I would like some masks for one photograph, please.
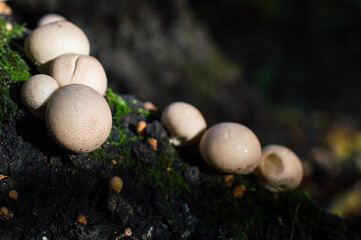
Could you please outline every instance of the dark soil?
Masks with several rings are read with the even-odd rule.
[[[303,212],[289,214],[296,221],[313,221],[311,230],[304,235],[303,229],[297,228],[303,224],[287,224],[274,215],[271,222],[264,222],[266,231],[262,233],[256,231],[239,234],[244,226],[232,226],[232,220],[242,218],[250,218],[258,216],[229,216],[233,212],[237,214],[237,209],[218,208],[217,199],[221,199],[229,190],[218,175],[202,163],[196,148],[181,150],[179,159],[173,146],[168,143],[166,131],[159,122],[159,113],[154,112],[147,116],[131,113],[121,115],[120,122],[129,139],[120,150],[112,148],[110,142],[104,143],[102,151],[114,154],[130,148],[130,159],[134,164],[124,164],[127,156],[115,158],[116,163],[107,159],[101,159],[93,154],[74,154],[58,147],[47,134],[44,122],[37,120],[26,111],[20,121],[2,124],[0,139],[0,174],[7,176],[0,181],[0,204],[13,212],[14,216],[1,215],[0,224],[0,239],[176,239],[216,239],[220,237],[226,239],[236,235],[235,239],[284,239],[286,231],[292,239],[352,239],[348,233],[342,219],[321,211],[315,220],[307,211],[313,208],[312,204]],[[178,172],[185,182],[186,186],[178,192],[172,190],[171,182],[162,181],[166,175],[146,177],[146,170],[158,165],[165,153],[175,159],[168,170]],[[120,176],[125,184],[121,193],[109,191],[107,185],[109,178],[115,175]],[[134,130],[135,125],[140,119],[148,122],[145,135],[139,138]],[[293,210],[299,200],[288,200],[288,194],[280,194],[278,201],[280,209],[289,207],[281,205],[284,198]],[[268,203],[261,199],[251,199],[253,192],[239,200],[232,197],[229,201],[237,203],[254,201]],[[148,136],[158,139],[157,151],[146,141]],[[75,221],[80,214],[85,215],[87,219],[87,224]],[[12,190],[18,191],[18,197],[15,201],[7,195]],[[133,233],[129,238],[124,235],[125,228],[130,228]],[[260,189],[255,190],[272,199],[272,194]],[[255,181],[254,177],[250,176],[244,179],[254,185]],[[260,204],[259,209],[271,210]],[[140,103],[133,106],[139,109]],[[230,208],[238,206],[230,204]],[[116,134],[114,127],[112,135]]]

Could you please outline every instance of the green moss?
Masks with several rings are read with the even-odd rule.
[[[131,113],[135,113],[139,114],[144,117],[149,116],[149,111],[139,108],[134,107],[139,102],[136,100],[127,100],[115,93],[109,88],[108,88],[106,92],[106,96],[108,100],[108,103],[113,112],[113,125],[111,133],[106,141],[112,149],[116,149],[120,152],[112,153],[104,149],[100,149],[93,151],[90,155],[98,159],[109,160],[121,157],[125,159],[121,164],[130,165],[129,161],[131,157],[131,149],[125,145],[131,141],[135,141],[138,139],[135,137],[129,137],[129,129],[124,129],[120,121],[122,115],[125,115]]]
[[[27,80],[31,75],[29,71],[30,69],[24,60],[24,51],[22,47],[22,40],[24,25],[19,25],[15,24],[12,28],[7,27],[7,22],[0,16],[0,93],[1,91],[0,102],[1,106],[0,111],[0,125],[5,121],[10,121],[16,119],[21,115],[23,107],[20,101],[20,90],[21,84]]]
[[[108,103],[113,112],[113,128],[111,133],[107,140],[109,149],[99,149],[90,153],[93,158],[104,161],[118,160],[117,167],[124,169],[131,169],[134,171],[137,181],[141,185],[147,184],[152,187],[160,187],[165,194],[174,193],[178,195],[185,192],[189,192],[189,188],[182,175],[181,172],[187,166],[182,163],[174,146],[167,142],[160,143],[165,147],[154,153],[157,160],[154,162],[150,162],[140,157],[136,159],[132,154],[132,146],[139,144],[146,144],[146,137],[135,135],[131,130],[122,126],[121,117],[132,112],[138,114],[145,119],[149,116],[150,112],[141,108],[137,107],[137,100],[127,100],[116,94],[111,89],[107,89],[106,95],[108,100]]]
[[[106,95],[108,99],[108,103],[110,107],[114,109],[113,118],[113,120],[117,121],[117,127],[121,126],[119,124],[119,120],[121,115],[124,115],[130,113],[135,113],[139,114],[144,117],[147,117],[150,113],[149,111],[142,108],[137,108],[133,107],[139,102],[136,100],[127,100],[115,93],[109,88],[107,88],[106,93]]]
[[[271,238],[272,232],[275,226],[279,226],[281,239],[291,239],[296,232],[305,239],[312,234],[320,217],[321,210],[305,191],[294,191],[278,194],[277,197],[272,193],[259,187],[255,176],[244,176],[236,175],[233,186],[242,184],[246,186],[246,190],[242,198],[233,197],[232,188],[225,188],[221,178],[216,176],[212,178],[204,179],[208,197],[213,200],[214,212],[214,220],[223,222],[233,227],[236,233],[232,236],[220,236],[220,238],[238,240],[251,239],[255,237],[262,237]],[[216,189],[221,186],[221,190]]]
[[[150,183],[154,186],[159,186],[165,194],[173,193],[179,196],[180,195],[186,193],[190,193],[189,187],[182,174],[182,172],[189,166],[183,162],[182,162],[175,147],[168,142],[164,142],[165,148],[159,154],[158,161],[150,165],[143,162],[142,167],[141,173],[138,177],[138,181],[141,183]]]

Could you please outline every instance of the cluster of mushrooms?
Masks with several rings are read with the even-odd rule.
[[[50,14],[45,16],[40,20],[37,28],[30,33],[25,42],[25,53],[41,73],[33,76],[24,84],[21,94],[23,102],[34,116],[45,121],[49,134],[58,144],[67,149],[78,153],[89,152],[97,148],[104,143],[110,133],[112,125],[112,118],[110,109],[104,97],[107,86],[107,79],[103,68],[99,61],[93,57],[89,56],[90,50],[89,42],[84,32],[78,27],[59,15]],[[261,185],[270,191],[277,192],[291,190],[297,188],[301,182],[303,174],[302,163],[293,151],[283,146],[277,145],[270,145],[262,148],[257,136],[248,128],[242,124],[227,122],[217,124],[208,129],[206,121],[200,111],[190,104],[182,102],[173,102],[163,111],[161,121],[170,134],[170,141],[179,148],[199,142],[201,155],[206,163],[213,168],[223,173],[244,174],[254,173],[258,178]]]
[[[33,62],[40,73],[33,76],[26,81],[22,87],[21,96],[23,103],[35,117],[45,121],[48,132],[55,142],[68,150],[79,153],[91,151],[99,147],[109,136],[112,126],[112,117],[110,108],[104,97],[107,86],[107,79],[104,69],[97,59],[89,55],[90,51],[90,46],[88,38],[80,28],[59,15],[49,14],[40,19],[38,27],[29,34],[25,41],[25,52],[28,58]]]
[[[295,153],[286,147],[279,145],[268,145],[261,149],[261,145],[256,135],[250,129],[243,125],[238,123],[227,122],[219,123],[207,129],[207,124],[202,114],[197,108],[190,104],[182,102],[174,102],[164,109],[161,119],[162,123],[167,129],[171,135],[170,140],[175,146],[182,147],[192,145],[200,140],[199,146],[201,155],[207,164],[218,171],[223,173],[244,174],[254,173],[258,177],[260,185],[273,192],[277,192],[291,190],[297,188],[302,181],[303,173],[302,163]]]

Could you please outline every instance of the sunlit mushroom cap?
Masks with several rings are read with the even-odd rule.
[[[72,54],[65,54],[60,56],[53,60],[50,66],[49,73],[59,84],[61,87],[70,84],[83,84],[93,88],[98,91],[101,95],[105,95],[106,90],[107,86],[107,79],[106,74],[100,62],[95,58],[91,56],[86,55]]]
[[[183,102],[174,102],[167,106],[164,110],[162,114],[161,121],[170,134],[170,141],[176,146],[180,147],[189,145],[197,141],[201,136],[207,126],[206,122],[202,114],[197,108],[190,104]]]
[[[46,125],[49,133],[52,138],[63,147],[71,151],[79,153],[92,151],[104,143],[110,133],[112,126],[112,116],[109,106],[103,97],[95,90],[85,85],[79,84],[72,84],[59,88],[49,102],[46,111]]]
[[[74,53],[86,55],[89,55],[90,51],[90,46],[88,38],[82,30],[74,24],[66,20],[62,20],[60,21],[52,22],[41,26],[32,31],[25,40],[25,52],[27,56],[36,66],[41,73],[47,73],[51,61],[62,54],[70,53]]]
[[[44,120],[46,107],[49,100],[54,93],[59,87],[59,86],[56,80],[49,76],[44,74],[38,74],[29,78],[24,84],[21,91],[21,95],[22,101],[27,108],[35,117],[39,119]]]
[[[259,141],[255,134],[247,127],[241,124],[228,122],[220,123],[213,126],[206,131],[202,137],[200,143],[200,151],[205,162],[215,169],[221,172],[230,173],[247,174],[253,171],[257,166],[260,160],[261,154],[261,146]]]

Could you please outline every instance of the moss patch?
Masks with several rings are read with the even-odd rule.
[[[109,105],[112,111],[113,124],[111,132],[106,142],[109,147],[101,149],[96,150],[90,153],[90,155],[97,159],[108,160],[112,160],[120,157],[125,160],[121,162],[121,166],[126,167],[129,163],[131,166],[131,150],[129,141],[136,141],[137,137],[133,134],[130,133],[130,130],[124,127],[121,121],[121,117],[127,114],[131,113],[135,113],[145,117],[149,115],[149,111],[146,110],[139,107],[133,107],[139,102],[135,100],[127,100],[118,95],[108,88],[106,92],[106,96]],[[108,151],[108,149],[114,149],[118,151]]]
[[[10,25],[0,16],[0,90],[1,94],[0,99],[0,125],[5,121],[11,121],[17,118],[21,115],[23,107],[20,101],[20,90],[21,84],[31,76],[29,72],[30,69],[24,60],[22,44],[24,25],[17,25],[19,24]]]
[[[141,185],[147,184],[152,187],[159,187],[165,194],[172,193],[178,195],[182,193],[189,192],[189,188],[184,179],[182,173],[188,165],[182,163],[174,146],[169,143],[167,139],[158,139],[159,150],[154,150],[146,141],[149,136],[145,135],[137,135],[129,126],[124,123],[124,119],[130,114],[136,114],[139,120],[148,121],[147,119],[150,118],[150,111],[144,109],[140,103],[136,100],[128,100],[114,93],[111,89],[107,89],[106,96],[110,107],[113,113],[113,128],[111,133],[107,140],[104,148],[93,151],[90,155],[97,160],[106,161],[116,160],[116,166],[120,169],[132,169],[135,175],[137,182]],[[143,148],[145,155],[140,155],[135,151],[139,147]]]

